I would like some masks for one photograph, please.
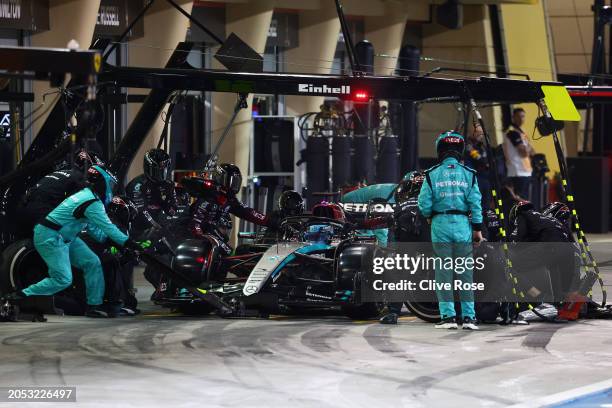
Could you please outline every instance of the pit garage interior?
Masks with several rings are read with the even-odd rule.
[[[57,394],[34,400],[27,390],[72,389],[74,406],[342,407],[612,407],[612,313],[606,302],[612,275],[611,191],[612,113],[611,3],[601,0],[0,0],[0,407],[67,405]],[[468,137],[478,129],[483,132],[482,151],[492,194],[490,210],[499,222],[490,227],[510,283],[494,322],[478,323],[478,330],[435,330],[440,311],[403,304],[396,324],[380,324],[379,318],[390,311],[386,298],[366,309],[356,296],[364,277],[349,292],[339,274],[350,261],[385,252],[377,235],[359,236],[360,222],[398,210],[390,201],[404,175],[437,164],[436,136],[450,130]],[[115,195],[128,196],[128,183],[143,174],[148,152],[158,148],[170,157],[164,182],[176,188],[178,205],[163,222],[145,217],[152,235],[133,236],[134,249],[109,248],[120,261],[123,290],[132,297],[136,315],[96,318],[65,312],[56,296],[12,297],[48,274],[33,237],[22,210],[38,182],[61,165],[75,166],[74,154],[80,148],[95,154],[118,179]],[[506,261],[511,238],[510,208],[525,199],[538,211],[557,201],[567,209],[568,243],[576,252],[580,281],[573,293],[555,301],[555,317],[532,312],[526,325],[513,312],[533,310],[531,303],[517,298],[523,292]],[[235,199],[256,212],[250,222],[237,216],[216,220],[226,233],[212,238],[192,237],[194,209],[205,197],[193,191],[210,187],[220,163],[232,163],[242,172]],[[499,171],[508,160],[504,147],[519,110],[525,116],[520,132],[532,148],[530,186],[523,197]],[[249,299],[279,285],[273,272],[284,268],[309,272],[296,280],[309,283],[282,295],[260,298],[279,304],[260,306]],[[394,186],[383,200],[341,201],[347,191],[373,185]],[[294,191],[304,198],[304,214],[275,219],[286,191]],[[300,235],[270,234],[273,219],[281,226],[301,225]],[[75,269],[68,290],[85,291],[82,271]],[[197,281],[188,274],[195,261],[198,271],[215,270]],[[546,283],[554,293],[553,272],[545,273]],[[323,222],[315,209],[323,201],[326,211]],[[312,225],[327,224],[313,236]],[[265,281],[253,274],[266,271]]]

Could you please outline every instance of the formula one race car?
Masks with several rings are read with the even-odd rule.
[[[221,309],[224,315],[243,316],[293,311],[297,310],[338,308],[346,315],[354,319],[364,319],[376,317],[384,305],[377,303],[362,303],[360,299],[361,280],[367,266],[378,249],[371,238],[357,236],[352,225],[336,219],[307,215],[285,218],[278,230],[278,242],[271,244],[248,244],[237,248],[235,256],[223,257],[218,249],[219,244],[213,236],[203,240],[187,239],[177,247],[170,266],[148,260],[149,266],[157,269],[163,277],[154,299],[156,303],[184,311],[193,310],[204,312]]]

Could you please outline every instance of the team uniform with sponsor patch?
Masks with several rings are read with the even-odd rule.
[[[367,205],[370,200],[378,199],[387,200],[389,210],[392,214],[394,201],[393,193],[398,184],[390,183],[384,184],[377,184],[364,187],[350,192],[342,196],[341,200],[341,204],[347,213],[361,212],[365,213],[367,209]],[[366,230],[359,230],[358,232],[363,235],[375,235],[380,246],[386,246],[388,239],[388,229],[384,229]],[[385,204],[379,204],[382,208]],[[381,209],[386,210],[386,207]]]
[[[426,182],[422,185],[418,199],[419,208],[423,216],[431,219],[431,236],[436,255],[443,258],[472,257],[472,230],[480,231],[482,222],[481,197],[475,171],[460,163],[455,155],[438,153],[443,158],[440,163],[426,171]],[[458,279],[465,283],[472,283],[473,269],[466,268],[465,272],[456,275],[452,269],[446,269],[443,262],[442,268],[436,265],[435,276],[437,282],[448,282],[453,283],[453,279]],[[452,290],[437,290],[440,312],[443,319],[454,318],[456,314],[454,304]],[[462,314],[464,318],[474,319],[475,315],[472,291],[460,291]],[[459,143],[463,143],[463,138],[453,133],[439,135],[438,143],[442,140],[446,143],[453,143],[450,139],[457,138]]]

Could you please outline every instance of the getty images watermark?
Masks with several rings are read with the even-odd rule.
[[[443,294],[451,300],[453,295],[473,296],[476,302],[558,302],[577,289],[592,267],[584,264],[589,258],[578,243],[565,242],[559,243],[540,243],[536,242],[518,243],[484,242],[478,246],[467,243],[390,243],[387,248],[376,248],[362,253],[361,298],[363,302],[436,302]],[[603,250],[594,243],[591,247],[596,256]]]
[[[411,256],[407,254],[395,254],[390,256],[378,257],[373,257],[372,271],[374,275],[380,275],[392,271],[397,273],[413,275],[420,271],[430,271],[441,270],[452,271],[457,275],[463,275],[467,272],[482,271],[485,267],[485,256],[446,257],[428,256],[422,253],[416,256]],[[392,281],[388,281],[382,278],[372,280],[372,288],[376,291],[405,291],[456,290],[485,290],[485,285],[481,282],[471,282],[464,279],[454,279],[450,282],[438,282],[434,279],[426,278],[418,280],[403,279]]]

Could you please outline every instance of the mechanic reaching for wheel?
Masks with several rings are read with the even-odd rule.
[[[100,257],[105,275],[105,305],[110,316],[132,316],[138,313],[137,304],[133,282],[132,266],[138,262],[131,253],[120,250],[110,242],[98,243],[86,236],[84,239],[89,247]],[[125,196],[114,196],[106,210],[110,220],[126,235],[130,235],[132,226],[138,214],[136,206]],[[150,245],[150,241],[142,241],[139,246],[146,247]]]
[[[146,219],[145,210],[158,224],[164,215],[175,215],[177,208],[177,197],[174,184],[171,180],[168,180],[168,173],[171,163],[170,157],[164,150],[158,149],[151,149],[145,153],[143,160],[143,174],[130,181],[126,187],[126,195],[136,206],[139,211],[139,215],[134,223],[134,230],[136,234],[141,233],[151,225]]]
[[[101,166],[95,165],[88,169],[86,178],[88,186],[68,197],[37,224],[34,230],[34,243],[35,247],[47,265],[49,277],[18,291],[11,296],[15,300],[22,300],[29,296],[51,296],[72,284],[72,275],[71,264],[83,271],[86,288],[88,309],[86,315],[90,317],[108,317],[102,306],[105,286],[103,272],[100,259],[78,236],[84,229],[93,237],[101,242],[109,239],[120,247],[139,250],[139,244],[131,240],[110,221],[105,209],[113,197],[113,190],[117,183],[116,178],[107,170]]]
[[[561,219],[569,219],[569,208],[561,203],[545,208],[551,210],[548,216],[535,210],[532,203],[523,200],[512,207],[509,218],[509,225],[511,232],[509,236],[511,241],[517,243],[521,242],[542,243],[530,245],[518,245],[511,248],[511,252],[513,267],[523,277],[522,281],[527,281],[527,293],[536,300],[543,295],[544,290],[538,288],[539,284],[533,282],[538,278],[532,272],[540,267],[546,267],[550,273],[553,293],[553,300],[560,302],[575,288],[579,278],[579,270],[576,266],[576,249],[573,243],[573,237],[564,224],[552,215],[556,215]],[[543,284],[547,284],[546,279]]]
[[[218,227],[223,219],[227,220],[231,214],[258,225],[276,229],[279,222],[278,217],[274,214],[267,216],[253,209],[246,206],[237,199],[236,195],[240,190],[242,182],[242,176],[239,168],[233,164],[223,163],[211,170],[203,173],[202,177],[187,177],[182,180],[182,184],[188,189],[190,193],[198,197],[197,201],[191,207],[192,218],[189,226],[194,236],[199,237],[210,234],[218,238],[226,255],[231,255],[232,249],[228,244],[230,236],[221,232]]]
[[[464,153],[465,143],[463,136],[450,130],[439,135],[436,141],[436,147],[439,163],[425,172],[426,177],[419,194],[418,203],[421,213],[431,221],[431,234],[434,251],[437,256],[443,258],[472,257],[472,241],[479,242],[483,240],[481,231],[482,223],[481,194],[478,187],[476,172],[460,163]],[[436,289],[442,321],[435,328],[457,329],[453,290]],[[442,265],[436,262],[435,277],[436,283],[449,283],[454,287],[453,280],[458,279],[464,284],[471,284],[473,280],[473,268],[467,268],[455,278],[455,270],[445,267],[448,263],[443,261]],[[475,318],[473,290],[460,290],[461,309],[463,329],[472,330],[478,329]]]

